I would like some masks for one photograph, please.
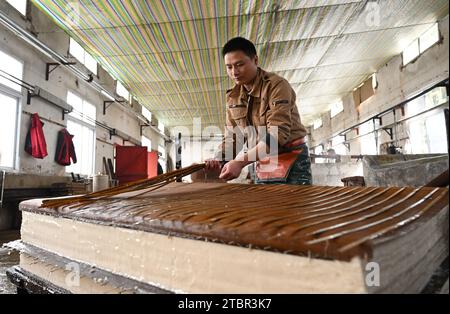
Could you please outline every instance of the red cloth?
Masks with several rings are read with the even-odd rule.
[[[37,113],[33,113],[31,117],[31,126],[27,134],[25,145],[25,151],[32,155],[34,158],[38,158],[42,159],[48,155],[47,152],[46,143],[43,128],[44,123],[41,122]]]
[[[71,158],[74,164],[77,160],[74,145],[72,140],[74,136],[69,133],[66,129],[59,130],[58,136],[56,152],[55,156],[55,160],[58,164],[62,165],[67,166],[71,164]]]

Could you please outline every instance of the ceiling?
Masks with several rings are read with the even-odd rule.
[[[220,51],[225,42],[235,36],[246,37],[255,43],[262,68],[280,74],[291,83],[297,94],[299,110],[305,125],[310,125],[315,118],[329,109],[331,104],[350,92],[391,58],[396,55],[434,23],[448,14],[449,5],[448,0],[289,0],[144,0],[31,0],[34,4],[49,16],[65,31],[89,51],[104,69],[123,83],[136,98],[167,126],[191,126],[194,117],[200,117],[203,125],[216,125],[220,127],[225,124],[225,91],[233,85],[227,77]]]

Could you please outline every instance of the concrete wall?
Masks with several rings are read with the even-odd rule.
[[[326,186],[345,186],[341,179],[347,177],[359,176],[363,176],[363,165],[361,160],[345,160],[345,158],[342,162],[336,163],[328,163],[312,164],[311,168],[313,179],[313,185]]]
[[[315,130],[311,130],[310,141],[311,147],[324,143],[325,151],[330,145],[327,140],[342,131],[353,126],[358,123],[403,101],[449,76],[449,19],[447,15],[443,20],[439,21],[439,29],[443,40],[426,51],[414,62],[402,67],[402,56],[398,55],[393,58],[377,71],[377,76],[378,86],[375,90],[375,94],[356,108],[354,103],[352,94],[345,95],[342,99],[345,110],[331,119],[330,112],[322,115],[323,126]],[[363,141],[359,138],[351,142],[349,154],[358,154],[366,152],[368,147],[361,147]],[[390,140],[388,134],[384,132],[380,132],[378,140],[380,144]],[[386,115],[383,120],[383,124],[387,124],[393,122],[393,115]],[[355,132],[350,132],[349,138],[356,137]],[[401,116],[397,111],[397,117]],[[404,130],[405,134],[409,130]],[[400,138],[403,134],[398,134]]]
[[[0,50],[24,62],[24,68],[23,81],[41,87],[61,99],[66,100],[67,94],[70,90],[96,106],[97,114],[97,120],[128,135],[137,140],[141,140],[139,121],[134,114],[127,113],[116,104],[111,105],[107,110],[106,115],[103,115],[103,101],[107,99],[83,80],[76,77],[70,70],[61,66],[54,70],[50,75],[49,81],[45,81],[45,62],[55,62],[26,43],[11,32],[0,26]],[[18,161],[14,170],[8,169],[9,174],[14,173],[36,174],[50,177],[65,175],[65,167],[57,164],[54,160],[56,146],[57,132],[63,127],[67,125],[67,118],[63,120],[61,110],[37,98],[33,98],[30,105],[26,105],[26,91],[22,88],[20,112],[24,111],[32,113],[37,112],[41,117],[46,119],[44,129],[47,145],[48,156],[42,160],[33,158],[23,150],[26,133],[29,127],[30,115],[25,113],[21,113],[18,131],[19,144]],[[38,36],[36,37],[61,55],[68,57],[69,43],[69,36],[61,30],[48,18],[29,2],[27,18],[24,17],[4,1],[0,1],[0,10],[6,14],[16,22]],[[115,135],[111,138],[106,129],[96,126],[96,156],[94,173],[103,172],[102,157],[113,158],[113,144],[131,145]],[[115,80],[98,65],[98,74],[94,79],[113,94],[115,90]],[[159,145],[165,145],[164,139],[156,132],[149,128],[144,128],[143,133],[152,140],[152,149],[157,150]],[[137,112],[141,111],[140,104],[134,103],[130,108]],[[88,73],[87,69],[81,64],[77,64],[83,72]],[[90,158],[87,156],[76,156],[80,158]]]
[[[367,186],[424,186],[432,180],[448,169],[448,155],[428,154],[430,155],[401,155],[374,156],[365,156],[363,160],[363,169],[365,181]]]
[[[407,155],[398,154],[394,155],[371,155],[365,156],[361,159],[351,159],[347,156],[343,156],[341,162],[333,163],[311,164],[314,185],[329,186],[344,186],[344,183],[340,180],[346,177],[363,176],[366,186],[424,186],[443,172],[448,169],[449,161],[447,154],[421,154]]]

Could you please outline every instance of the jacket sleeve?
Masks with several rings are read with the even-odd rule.
[[[77,158],[74,145],[73,142],[73,138],[71,135],[70,140],[70,146],[69,144],[70,155],[74,164],[77,163]]]
[[[222,141],[218,148],[214,154],[214,159],[224,161],[228,161],[236,157],[236,137],[234,133],[234,128],[236,127],[236,123],[234,121],[231,117],[230,111],[227,106],[226,117],[226,124]]]
[[[57,143],[56,147],[55,156],[54,160],[58,163],[60,163],[61,158],[62,154],[63,144],[64,140],[64,136],[61,131],[59,131],[57,137]]]
[[[276,137],[280,146],[285,145],[288,141],[290,136],[292,125],[292,112],[295,105],[295,93],[288,81],[283,79],[274,83],[268,101],[267,123],[268,133],[272,136]]]

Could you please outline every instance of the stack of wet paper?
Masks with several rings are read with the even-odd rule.
[[[184,293],[379,293],[396,292],[401,293],[420,292],[429,280],[433,272],[448,255],[448,188],[370,187],[327,187],[315,186],[172,183],[157,190],[126,193],[81,206],[63,206],[59,208],[40,208],[41,200],[30,200],[19,204],[23,214],[20,267],[23,272],[68,292],[79,293],[177,292]]]

